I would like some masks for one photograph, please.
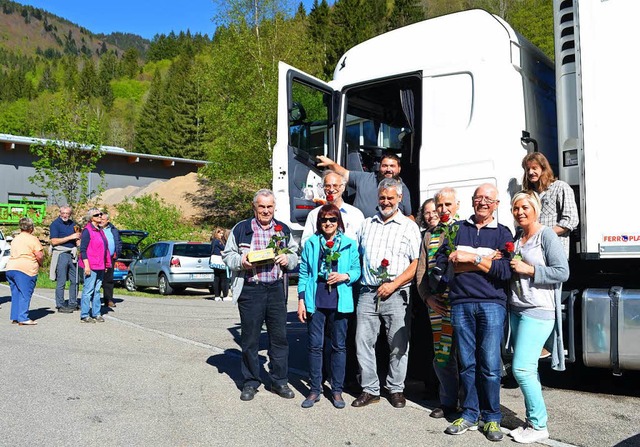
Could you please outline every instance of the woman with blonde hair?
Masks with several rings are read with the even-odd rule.
[[[11,242],[11,255],[7,265],[6,277],[9,283],[11,292],[11,321],[21,326],[30,326],[38,324],[28,317],[28,311],[37,280],[38,272],[43,260],[43,248],[38,239],[32,235],[34,228],[33,222],[30,218],[24,217],[19,220],[20,233]]]
[[[562,244],[554,231],[538,222],[542,206],[537,194],[532,191],[522,191],[514,196],[511,202],[512,213],[515,221],[523,230],[513,247],[510,264],[513,271],[509,301],[509,314],[512,338],[511,342],[514,352],[512,370],[524,396],[526,412],[526,425],[510,432],[513,438],[518,443],[529,443],[538,442],[549,437],[547,426],[547,414],[538,373],[538,364],[539,354],[549,336],[553,334],[554,344],[552,356],[552,369],[564,370],[564,349],[562,345],[561,329],[562,317],[560,307],[561,285],[569,276],[569,268]]]

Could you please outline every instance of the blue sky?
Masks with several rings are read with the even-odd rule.
[[[176,32],[189,30],[193,33],[198,32],[212,36],[215,28],[211,19],[216,13],[214,2],[210,0],[127,0],[18,0],[19,3],[31,5],[48,11],[86,28],[94,33],[127,32],[137,34],[151,40],[155,34],[167,34],[172,30]],[[314,0],[302,0],[308,11]]]

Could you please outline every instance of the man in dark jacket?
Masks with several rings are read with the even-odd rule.
[[[446,272],[449,262],[454,268],[453,277],[449,279],[452,326],[459,354],[460,384],[464,393],[461,417],[446,429],[445,433],[454,435],[477,429],[480,417],[484,422],[484,434],[490,441],[500,441],[503,437],[500,427],[501,418],[500,403],[500,384],[501,374],[500,351],[506,313],[507,297],[505,287],[511,276],[510,259],[506,256],[495,256],[498,251],[504,251],[507,242],[513,242],[513,236],[508,228],[498,223],[494,215],[499,203],[496,186],[484,183],[475,190],[473,197],[474,214],[468,220],[456,222],[453,227],[457,227],[453,248],[446,240],[437,253],[437,266]]]
[[[232,272],[232,293],[240,313],[243,387],[240,399],[246,402],[253,399],[261,382],[260,377],[260,363],[258,354],[259,342],[263,323],[266,322],[269,344],[271,391],[286,399],[296,397],[288,385],[288,357],[289,351],[286,330],[287,307],[284,290],[283,269],[293,270],[298,264],[297,244],[292,237],[288,227],[274,219],[275,199],[273,192],[262,188],[254,196],[253,203],[254,217],[240,222],[234,226],[222,254],[223,260]],[[276,251],[276,257],[266,262],[254,263],[249,261],[249,253],[266,249],[272,240],[282,248]]]
[[[103,306],[115,309],[116,305],[113,300],[114,280],[113,280],[115,260],[120,256],[122,249],[122,243],[119,231],[110,221],[110,217],[108,213],[104,212],[102,216],[102,222],[101,226],[104,232],[108,242],[109,253],[111,253],[112,258],[111,267],[106,269],[102,285],[103,287]]]

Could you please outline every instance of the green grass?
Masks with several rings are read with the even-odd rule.
[[[186,291],[179,295],[174,295],[164,296],[159,293],[157,289],[151,288],[133,292],[129,291],[123,287],[116,286],[114,293],[115,296],[134,296],[152,298],[165,298],[192,299],[201,298],[209,294],[206,289],[192,290]],[[38,275],[36,286],[37,288],[54,289],[56,288],[56,282],[49,279],[48,268],[47,271],[41,270]],[[82,285],[80,285],[80,292],[82,289]]]

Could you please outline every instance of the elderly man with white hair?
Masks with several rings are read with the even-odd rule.
[[[360,249],[362,257],[362,270],[361,285],[357,310],[357,322],[356,337],[357,355],[361,370],[361,384],[363,392],[351,405],[355,407],[362,407],[380,401],[380,384],[377,373],[375,344],[380,332],[381,319],[385,324],[390,351],[389,362],[389,370],[386,380],[386,387],[390,393],[390,403],[396,408],[402,408],[407,404],[403,392],[407,368],[410,332],[410,285],[414,278],[418,261],[421,239],[420,231],[416,223],[401,213],[398,208],[403,196],[403,189],[401,181],[391,178],[384,178],[378,185],[378,212],[365,220],[360,233]]]
[[[436,254],[436,265],[444,272],[449,264],[455,273],[448,279],[452,326],[459,357],[460,381],[464,396],[461,404],[462,415],[445,430],[446,434],[458,435],[478,428],[479,418],[484,421],[484,435],[491,441],[499,441],[504,437],[501,431],[500,388],[501,370],[500,351],[506,313],[506,283],[511,278],[510,259],[506,255],[507,243],[513,243],[513,236],[508,228],[498,223],[494,214],[499,204],[498,191],[494,185],[486,183],[477,187],[472,198],[474,213],[469,219],[458,221],[453,246],[447,238]],[[503,251],[505,256],[495,256],[497,251]]]

